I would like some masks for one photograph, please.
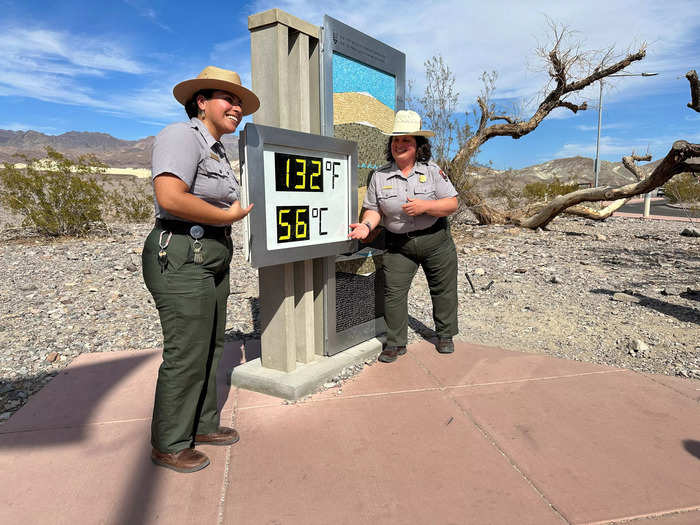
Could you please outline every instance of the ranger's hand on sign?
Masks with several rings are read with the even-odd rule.
[[[349,225],[351,231],[348,237],[353,239],[364,240],[371,236],[373,229],[374,231],[382,218],[378,212],[371,210],[366,210],[363,216],[363,222],[359,223],[354,223]]]

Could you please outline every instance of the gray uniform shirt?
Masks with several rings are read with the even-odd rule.
[[[214,139],[203,122],[193,117],[189,122],[174,123],[164,128],[157,136],[154,143],[152,157],[152,179],[163,173],[171,173],[187,184],[190,193],[219,208],[227,208],[240,198],[240,187],[229,162],[223,144]],[[155,217],[163,219],[180,219],[160,208],[154,193]]]
[[[455,188],[441,169],[433,161],[426,163],[416,163],[410,174],[405,178],[394,161],[379,168],[372,176],[363,203],[364,208],[377,211],[382,215],[384,227],[394,233],[405,233],[428,228],[436,222],[438,218],[428,214],[409,216],[402,210],[401,206],[408,202],[407,198],[413,198],[425,200],[435,200],[458,196]]]

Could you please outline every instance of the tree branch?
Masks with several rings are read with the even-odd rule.
[[[623,157],[622,162],[625,167],[633,174],[638,181],[645,179],[644,175],[641,171],[640,167],[635,164],[636,161],[650,161],[652,157],[651,155],[642,156],[631,155]]]
[[[573,113],[577,113],[580,110],[586,110],[587,108],[587,104],[586,102],[582,103],[584,104],[578,105],[565,101],[560,101],[557,107],[562,107],[570,109]]]
[[[700,83],[697,72],[695,70],[691,70],[686,73],[686,77],[690,84],[691,98],[691,102],[687,104],[688,107],[695,110],[695,111],[700,112]]]
[[[490,114],[486,101],[482,97],[478,97],[477,101],[481,111],[480,122],[476,133],[477,135],[484,130],[487,122],[489,118]]]
[[[564,210],[564,213],[572,215],[584,217],[589,219],[601,221],[606,219],[630,200],[629,198],[622,198],[614,201],[604,208],[599,210],[597,210],[581,205],[575,205]]]
[[[515,117],[510,116],[506,115],[492,115],[490,118],[491,121],[500,120],[504,120],[511,124],[514,124],[520,122],[518,121],[520,120]]]
[[[560,42],[557,42],[554,48],[549,54],[549,59],[551,64],[553,68],[553,71],[550,71],[550,76],[556,80],[557,85],[557,89],[559,89],[566,85],[566,69],[564,64],[559,55],[558,47]]]
[[[596,81],[600,80],[621,71],[636,61],[642,60],[646,55],[646,50],[644,45],[637,53],[628,54],[625,58],[606,68],[598,68],[590,75],[580,80],[567,85],[565,91],[567,93],[578,91],[592,84]]]
[[[686,162],[679,165],[679,169],[680,169],[679,173],[700,173],[700,164],[694,163],[688,163]]]
[[[670,151],[649,176],[638,182],[625,185],[617,188],[601,187],[578,190],[565,195],[558,196],[533,216],[523,220],[515,221],[518,225],[533,229],[545,226],[565,209],[583,202],[592,202],[627,198],[649,192],[654,189],[663,185],[676,174],[697,169],[700,173],[700,164],[688,163],[688,159],[700,157],[700,144],[691,144],[682,140],[675,141]]]

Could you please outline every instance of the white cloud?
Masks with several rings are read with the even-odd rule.
[[[36,64],[49,70],[57,66],[63,68],[63,74],[77,76],[85,73],[86,69],[97,71],[109,71],[136,74],[143,73],[147,68],[138,62],[129,58],[126,52],[109,39],[85,38],[67,33],[42,29],[29,29],[5,28],[0,34],[0,53],[6,66],[19,68],[25,60],[31,60]]]
[[[50,126],[37,126],[33,124],[27,124],[15,122],[8,123],[0,123],[0,129],[14,131],[27,131],[32,130],[42,132],[48,134],[53,134],[57,132],[57,128]]]
[[[89,86],[88,79],[103,78],[111,74],[143,74],[147,68],[129,56],[111,40],[95,38],[88,39],[66,33],[41,29],[24,29],[10,28],[0,32],[0,68],[4,72],[0,78],[0,95],[33,98],[49,102],[109,109],[109,104]]]
[[[664,157],[668,152],[673,142],[679,139],[681,135],[669,136],[641,137],[635,139],[607,136],[601,136],[600,145],[600,158],[617,161],[633,152],[641,154],[651,153],[654,160]],[[595,157],[596,141],[595,139],[582,143],[566,143],[555,153],[549,157],[560,158],[578,156]],[[700,131],[681,136],[685,140],[696,142],[700,140]]]
[[[630,123],[613,123],[607,124],[603,122],[602,126],[602,130],[621,129],[631,129],[634,125]],[[577,125],[576,129],[587,132],[592,131],[597,131],[597,125]]]
[[[6,71],[0,79],[0,94],[6,96],[27,97],[50,102],[55,102],[72,105],[85,105],[91,107],[100,107],[103,102],[92,97],[89,89],[72,78],[64,77],[50,73],[14,71]]]
[[[134,0],[125,0],[124,3],[135,9],[138,14],[143,17],[148,19],[160,28],[165,30],[169,32],[173,32],[172,28],[162,22],[159,17],[157,12],[152,8],[148,7],[144,7],[140,5]]]
[[[118,115],[131,115],[154,119],[160,124],[181,117],[183,120],[186,116],[183,108],[174,98],[170,86],[161,88],[144,88],[124,94],[117,94],[109,96],[105,101],[105,110]]]
[[[219,67],[236,71],[239,75],[243,86],[251,87],[250,58],[250,38],[247,32],[242,36],[215,44],[209,55],[209,60],[211,64]]]
[[[132,91],[98,89],[91,84],[93,79],[109,79],[113,76],[122,74],[147,76],[149,67],[128,56],[127,52],[106,38],[101,39],[96,37],[88,39],[66,33],[41,29],[9,29],[0,33],[0,69],[4,72],[0,78],[0,96],[28,97],[48,102],[92,108],[106,113],[168,121],[182,114],[182,109],[172,97],[171,84],[158,82],[159,88],[145,87]]]

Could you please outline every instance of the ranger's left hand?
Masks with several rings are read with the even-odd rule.
[[[410,216],[415,216],[424,214],[426,212],[428,205],[428,201],[422,200],[423,199],[407,198],[408,202],[402,206],[403,211]]]

